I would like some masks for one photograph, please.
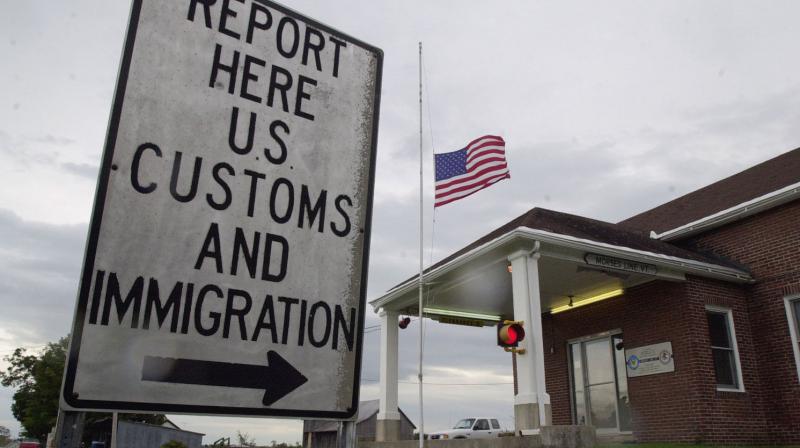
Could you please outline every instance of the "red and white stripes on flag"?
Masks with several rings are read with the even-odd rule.
[[[505,155],[505,142],[501,136],[486,135],[472,141],[463,149],[449,153],[435,154],[435,208],[470,195],[499,181],[510,177]]]

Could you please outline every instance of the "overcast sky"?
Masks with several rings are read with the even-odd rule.
[[[435,212],[434,262],[536,205],[614,222],[679,196],[800,145],[800,61],[798,55],[800,3],[787,1],[648,1],[592,2],[508,0],[500,2],[470,1],[287,1],[287,6],[385,50],[368,298],[372,299],[417,270],[418,163],[417,42],[423,40],[425,64],[426,221],[431,228],[430,152],[453,151],[486,132],[504,136],[512,179]],[[0,356],[20,346],[36,347],[64,336],[69,331],[98,169],[129,11],[128,1],[87,0],[3,1],[0,23],[0,277]],[[495,347],[494,330],[431,325],[426,340],[426,380],[437,384],[426,386],[426,429],[442,428],[469,414],[492,414],[511,427],[513,414],[510,358]],[[261,442],[301,440],[301,425],[298,421],[175,416],[174,421],[186,429],[206,433],[206,442],[244,430]],[[401,334],[401,407],[416,422],[416,322]],[[362,377],[362,399],[377,398],[378,331],[367,332]],[[10,411],[12,390],[0,388],[0,425],[19,431]],[[369,310],[366,326],[377,325],[377,317]],[[481,384],[456,387],[444,383]]]

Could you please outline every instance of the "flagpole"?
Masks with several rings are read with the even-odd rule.
[[[420,425],[419,436],[419,448],[423,448],[425,435],[424,430],[423,397],[423,210],[423,138],[422,131],[423,127],[422,120],[422,44],[420,40],[419,45],[419,156],[420,160],[419,167],[419,172],[420,176],[419,181],[420,192],[419,207],[419,274],[418,283],[419,305],[418,313],[419,327],[419,364],[418,368]]]

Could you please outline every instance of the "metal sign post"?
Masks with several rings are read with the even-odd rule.
[[[57,448],[80,448],[81,446],[85,416],[84,412],[69,411],[60,409],[57,419],[55,443]]]
[[[337,441],[336,448],[356,448],[357,444],[357,422],[352,420],[339,421],[337,432]]]
[[[118,427],[119,419],[118,421],[119,413],[114,411],[112,414],[112,428],[110,444],[110,448],[117,448],[117,435]]]
[[[350,419],[357,411],[382,63],[382,51],[271,1],[134,0],[99,178],[72,333],[62,398],[66,409],[276,416],[327,419]]]

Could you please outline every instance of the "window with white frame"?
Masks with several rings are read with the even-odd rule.
[[[711,348],[714,365],[717,390],[740,391],[744,390],[732,314],[731,309],[713,306],[707,306],[706,311]]]
[[[798,377],[798,381],[800,381],[800,300],[800,295],[785,297],[785,303],[789,327]]]

